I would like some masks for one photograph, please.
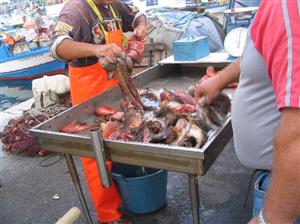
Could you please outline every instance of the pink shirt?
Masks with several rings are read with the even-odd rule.
[[[279,1],[269,1],[263,1],[250,30],[252,39],[255,47],[264,58],[267,68],[268,75],[272,83],[276,97],[276,102],[279,109],[283,107],[299,107],[300,85],[300,28],[299,5],[299,1],[295,0]]]
[[[289,107],[299,108],[300,104],[300,20],[299,16],[300,0],[263,0],[248,33],[247,42],[241,60],[241,72],[240,83],[235,94],[233,102],[232,118],[235,146],[237,155],[243,164],[249,167],[257,169],[271,169],[272,163],[274,135],[280,119],[280,108]]]

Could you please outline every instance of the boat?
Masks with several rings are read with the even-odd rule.
[[[30,80],[41,77],[47,75],[63,74],[65,69],[65,63],[64,63],[53,58],[52,57],[49,51],[48,43],[40,40],[38,41],[26,41],[25,36],[17,34],[25,31],[11,30],[10,31],[2,32],[0,35],[0,80],[12,81],[17,80]],[[8,43],[8,37],[13,39],[14,43]],[[26,37],[31,36],[27,35]]]

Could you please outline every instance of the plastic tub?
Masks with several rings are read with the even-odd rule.
[[[146,168],[143,171],[142,167],[122,164],[113,164],[113,171],[112,175],[118,185],[121,196],[126,207],[130,212],[138,214],[144,214],[152,212],[157,210],[161,208],[166,203],[167,183],[167,171],[158,169]]]

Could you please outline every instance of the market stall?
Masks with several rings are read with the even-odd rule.
[[[82,156],[96,158],[99,167],[103,166],[103,156],[115,162],[168,170],[188,174],[190,194],[194,224],[199,223],[199,207],[198,176],[203,176],[214,162],[232,136],[230,113],[220,128],[214,132],[200,149],[161,144],[117,141],[111,140],[104,140],[100,137],[96,143],[92,133],[88,132],[83,132],[79,134],[73,134],[61,133],[60,130],[66,125],[75,121],[90,124],[95,122],[95,109],[102,105],[113,106],[121,99],[122,95],[119,88],[114,88],[64,112],[31,130],[31,133],[38,138],[43,149],[56,152],[63,153],[67,162],[71,177],[79,196],[83,209],[87,223],[91,223],[91,219],[86,204],[72,156]],[[154,87],[152,88],[165,87],[171,89],[178,88],[185,89],[190,85],[201,78],[206,68],[207,63],[200,64],[171,64],[162,66],[158,65],[147,70],[135,76],[134,79],[142,87]],[[226,63],[215,63],[216,67],[222,68]],[[102,183],[107,177],[104,172]],[[101,146],[97,150],[96,145]]]

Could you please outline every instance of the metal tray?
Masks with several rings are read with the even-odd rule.
[[[112,159],[112,161],[141,166],[163,169],[197,175],[204,175],[223,149],[232,136],[231,120],[229,115],[227,119],[224,123],[209,139],[201,149],[171,146],[163,144],[146,144],[135,142],[128,142],[105,140],[104,143],[108,158]],[[113,106],[117,106],[122,96],[120,89],[116,87],[66,111],[30,130],[33,135],[37,137],[43,149],[45,150],[86,157],[94,157],[90,136],[86,133],[76,134],[68,134],[59,132],[64,126],[74,121],[79,121],[89,123],[93,123],[95,119],[94,110],[101,105]],[[134,80],[138,86],[158,88],[165,87],[169,89],[179,88],[184,90],[191,84],[200,79],[205,72],[206,65],[166,65],[162,66],[158,65],[147,70],[135,76]],[[220,64],[221,68],[225,64]]]

